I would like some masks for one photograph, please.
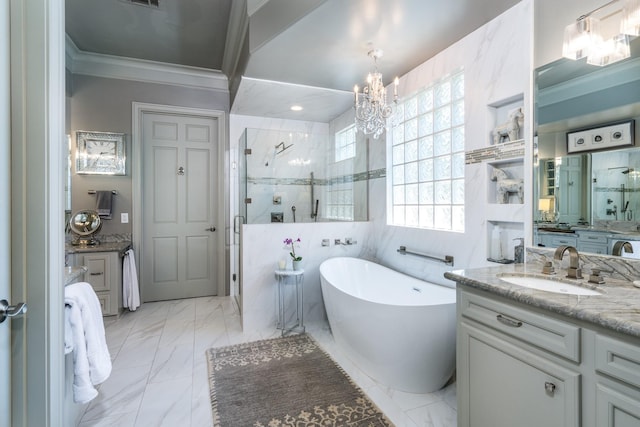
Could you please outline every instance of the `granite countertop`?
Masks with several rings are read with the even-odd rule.
[[[610,237],[620,240],[640,240],[640,232],[628,230],[622,230],[606,228],[594,226],[572,226],[569,228],[561,228],[551,225],[538,224],[536,227],[537,232],[541,234],[557,233],[568,234],[579,232],[590,232],[607,234]]]
[[[97,245],[79,245],[75,246],[71,244],[66,244],[65,251],[70,254],[77,253],[84,253],[107,252],[119,252],[123,253],[131,247],[131,241],[123,241],[121,242],[109,242],[101,243]]]
[[[605,276],[606,284],[596,285],[588,283],[586,278],[578,281],[565,280],[598,290],[603,295],[589,296],[582,296],[548,292],[518,286],[501,280],[496,276],[501,273],[512,273],[540,275],[542,268],[540,264],[535,264],[513,264],[504,266],[452,271],[445,273],[445,277],[461,284],[525,304],[565,316],[594,324],[621,333],[640,338],[640,288],[634,287],[632,283],[628,281],[612,279]],[[558,270],[554,276],[559,279],[566,275],[565,270]]]

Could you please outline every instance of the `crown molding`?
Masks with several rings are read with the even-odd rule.
[[[240,58],[242,54],[242,48],[248,32],[249,22],[249,16],[247,10],[247,2],[237,2],[232,2],[225,47],[222,63],[222,70],[228,76],[235,76]]]
[[[71,73],[99,77],[165,84],[228,92],[228,79],[222,72],[203,68],[177,65],[153,61],[128,58],[85,52],[79,49],[67,34],[66,37],[66,67]]]

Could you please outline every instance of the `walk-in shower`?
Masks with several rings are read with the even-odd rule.
[[[363,139],[354,151],[354,157],[336,162],[335,157],[333,139],[330,135],[317,135],[305,133],[254,129],[246,129],[239,142],[238,176],[239,188],[239,201],[238,212],[247,224],[261,224],[275,222],[289,223],[366,220],[367,192],[366,143]]]

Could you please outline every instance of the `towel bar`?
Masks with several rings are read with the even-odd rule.
[[[397,252],[403,255],[409,254],[418,256],[445,263],[445,264],[453,266],[454,264],[454,257],[449,255],[445,255],[444,258],[440,258],[425,254],[411,251],[407,250],[405,246],[400,246]]]

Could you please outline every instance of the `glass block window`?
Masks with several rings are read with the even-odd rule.
[[[465,167],[464,102],[464,72],[460,70],[443,78],[399,103],[394,120],[397,125],[390,131],[392,143],[388,157],[388,178],[390,191],[388,197],[388,221],[390,225],[464,232],[464,171]]]
[[[354,158],[356,154],[356,131],[355,124],[343,129],[335,134],[335,162],[338,162],[349,159]]]
[[[353,182],[334,182],[327,187],[327,218],[339,221],[354,221]]]
[[[329,178],[326,189],[326,200],[327,218],[340,221],[354,221],[354,188],[353,175],[356,150],[356,129],[354,124],[336,132],[334,143],[334,163],[328,167]]]

